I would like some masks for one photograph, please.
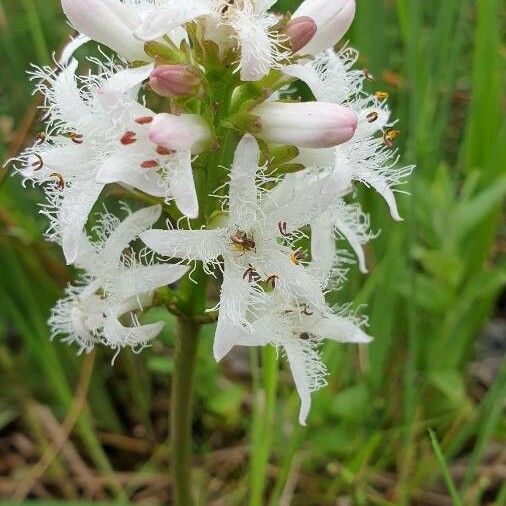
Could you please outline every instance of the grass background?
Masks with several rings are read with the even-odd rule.
[[[412,195],[399,197],[404,223],[391,223],[384,203],[369,191],[360,191],[363,204],[371,212],[373,228],[383,233],[367,249],[371,274],[362,277],[353,267],[348,282],[336,298],[366,305],[375,342],[366,348],[327,345],[323,352],[330,371],[329,386],[317,394],[307,429],[296,424],[298,402],[289,374],[270,351],[235,354],[218,367],[211,358],[212,327],[206,328],[199,353],[195,415],[196,492],[202,505],[385,505],[506,505],[506,425],[504,415],[506,368],[504,364],[505,319],[506,239],[501,205],[506,194],[505,27],[506,5],[498,0],[357,0],[358,14],[348,39],[361,51],[360,64],[376,77],[369,90],[388,90],[402,133],[399,145],[402,160],[418,167],[406,188]],[[75,350],[48,340],[47,315],[72,273],[64,267],[60,251],[40,239],[45,222],[37,213],[38,191],[23,189],[6,167],[0,173],[0,498],[11,504],[29,499],[45,504],[82,499],[121,503],[170,504],[170,446],[166,438],[173,320],[161,310],[148,316],[168,320],[162,337],[140,356],[123,351],[113,368],[110,351],[101,349],[85,357],[76,357]],[[5,160],[30,141],[39,128],[39,114],[25,72],[30,62],[49,63],[70,32],[62,17],[58,0],[1,0],[0,11],[0,157]],[[279,0],[279,8],[292,9],[297,1]]]

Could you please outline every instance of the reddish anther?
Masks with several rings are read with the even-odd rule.
[[[46,138],[46,136],[45,132],[39,132],[36,137],[35,144],[35,145],[39,145],[43,143]]]
[[[83,139],[83,135],[74,133],[71,133],[70,136],[71,141],[75,143],[76,144],[81,144],[84,142]]]
[[[34,154],[34,156],[38,159],[32,163],[32,167],[34,171],[37,171],[41,169],[45,165],[41,156],[37,154]]]
[[[266,279],[266,283],[271,285],[273,289],[276,287],[276,282],[278,278],[278,276],[274,274],[275,275],[271,275]]]
[[[278,223],[278,227],[280,234],[284,237],[290,236],[289,235],[287,232],[287,224],[285,221],[281,221],[279,222]]]
[[[65,188],[65,183],[64,179],[62,175],[58,173],[51,173],[50,176],[56,179],[57,189],[61,191],[63,191]]]
[[[159,163],[155,160],[145,160],[141,165],[142,168],[146,169],[150,169],[155,168],[159,166]]]
[[[152,122],[154,118],[151,116],[143,116],[145,117],[140,117],[135,119],[135,122],[141,125],[143,125],[148,124]]]
[[[122,136],[120,140],[120,142],[124,145],[129,145],[134,143],[137,141],[135,132],[131,131],[126,131]]]
[[[156,149],[156,151],[159,155],[164,156],[171,155],[175,153],[175,151],[164,147],[162,146],[158,146]]]
[[[246,280],[250,283],[258,279],[258,275],[254,268],[252,266],[248,266],[250,267],[245,271],[243,275],[243,279]]]

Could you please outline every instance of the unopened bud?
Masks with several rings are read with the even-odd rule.
[[[317,29],[317,26],[314,20],[308,16],[303,16],[292,19],[286,26],[284,32],[288,37],[290,41],[292,52],[296,53],[307,45],[312,39],[316,33]]]
[[[201,88],[201,80],[195,68],[185,65],[160,65],[153,70],[150,76],[150,86],[153,91],[159,95],[166,97],[191,96],[198,94]]]
[[[291,103],[277,102],[265,102],[251,111],[259,118],[260,126],[259,136],[273,143],[309,148],[327,148],[341,144],[352,138],[357,127],[358,119],[357,115],[352,109],[337,104],[321,102]]]
[[[299,7],[293,15],[294,19],[301,17],[310,17],[315,23],[317,27],[317,32],[302,49],[301,53],[315,55],[335,45],[344,35],[352,23],[355,13],[355,0],[305,0]]]

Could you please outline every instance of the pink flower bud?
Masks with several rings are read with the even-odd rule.
[[[333,103],[317,102],[297,103],[265,102],[255,108],[252,112],[260,118],[260,136],[273,143],[309,148],[327,148],[341,144],[352,138],[357,127],[358,118],[356,113],[351,109]]]
[[[296,53],[307,45],[313,38],[317,31],[317,26],[313,19],[307,16],[301,16],[293,19],[286,25],[284,32],[288,37],[290,41],[292,52]]]
[[[334,46],[345,34],[353,21],[355,13],[355,0],[305,0],[295,12],[293,15],[293,19],[300,17],[310,17],[316,24],[317,28],[317,32],[307,45],[303,46],[301,53],[315,55],[325,50]]]
[[[150,86],[153,91],[159,95],[166,97],[191,96],[196,94],[200,91],[201,85],[200,77],[197,72],[193,67],[185,65],[160,65],[153,70],[150,76]]]

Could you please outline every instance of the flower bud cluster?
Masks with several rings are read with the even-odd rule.
[[[366,320],[351,313],[348,305],[331,308],[326,301],[327,290],[340,288],[353,257],[343,247],[347,241],[362,273],[367,271],[363,245],[375,235],[369,230],[369,218],[353,200],[359,182],[377,191],[385,200],[394,219],[400,219],[394,193],[413,167],[396,168],[395,140],[399,132],[393,129],[384,91],[369,96],[362,88],[370,74],[353,68],[358,54],[346,45],[338,52],[334,48],[351,24],[355,13],[355,0],[305,0],[291,17],[272,13],[273,0],[62,0],[63,11],[80,36],[69,44],[57,68],[36,67],[31,76],[45,99],[47,130],[19,156],[17,169],[25,180],[41,186],[47,198],[41,209],[50,221],[47,237],[61,245],[67,263],[76,265],[83,273],[54,309],[50,319],[52,332],[88,352],[98,341],[118,350],[125,346],[141,348],[159,333],[164,323],[142,324],[142,311],[158,302],[164,286],[178,282],[195,265],[221,284],[214,354],[219,361],[235,346],[276,346],[285,351],[301,399],[300,422],[305,424],[312,392],[325,384],[325,370],[317,349],[325,339],[366,344],[371,338],[362,330]],[[95,71],[82,73],[72,54],[78,46],[92,41],[108,47],[116,56],[88,61]],[[119,195],[135,207],[123,221],[108,212],[97,217],[93,210],[106,196]],[[306,84],[314,98],[308,102],[299,100],[300,81]]]

